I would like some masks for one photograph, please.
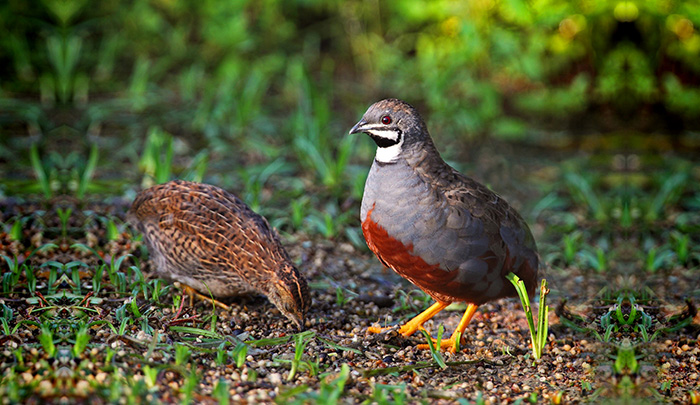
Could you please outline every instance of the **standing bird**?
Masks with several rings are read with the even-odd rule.
[[[221,298],[250,293],[263,293],[299,329],[303,329],[306,313],[310,307],[311,299],[307,282],[294,266],[275,232],[264,217],[257,214],[233,194],[212,185],[177,180],[149,188],[138,194],[127,216],[128,221],[143,234],[158,276],[182,283],[204,294],[210,292],[214,297]]]
[[[538,274],[538,256],[535,241],[525,221],[505,200],[481,184],[455,170],[441,158],[421,117],[411,105],[398,99],[386,99],[371,105],[360,121],[350,130],[350,134],[364,132],[374,140],[378,148],[365,185],[361,209],[362,230],[368,246],[382,263],[430,295],[437,302],[401,327],[398,332],[406,337],[421,329],[424,323],[455,300],[466,302],[468,306],[458,326],[449,340],[443,340],[441,346],[450,347],[453,352],[458,350],[464,332],[478,306],[488,301],[517,295],[514,287],[505,277],[511,271],[523,280],[530,296],[534,295]],[[367,332],[378,333],[384,329],[372,327]]]

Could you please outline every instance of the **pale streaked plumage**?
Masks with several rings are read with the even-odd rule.
[[[128,220],[143,234],[158,276],[185,284],[208,296],[209,290],[215,298],[221,298],[255,292],[264,294],[286,316],[301,329],[311,301],[306,281],[292,263],[275,232],[264,218],[253,211],[233,194],[214,186],[177,180],[152,187],[138,194],[128,214]]]

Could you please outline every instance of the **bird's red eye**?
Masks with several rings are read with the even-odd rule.
[[[392,121],[391,117],[387,115],[381,118],[381,123],[385,125],[389,125]]]

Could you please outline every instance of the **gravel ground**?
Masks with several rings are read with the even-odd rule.
[[[290,378],[290,364],[296,350],[289,322],[263,297],[244,297],[231,302],[231,311],[215,310],[205,301],[195,301],[176,316],[172,298],[181,294],[175,289],[162,298],[160,307],[140,297],[135,301],[155,332],[146,335],[138,323],[128,326],[123,334],[116,334],[104,325],[91,327],[89,348],[80,356],[67,355],[62,362],[60,352],[52,363],[38,343],[38,330],[29,326],[1,339],[5,349],[0,355],[3,370],[17,361],[12,348],[25,347],[24,362],[34,365],[19,375],[22,382],[39,381],[29,399],[37,402],[91,399],[94,393],[109,401],[109,387],[120,378],[132,377],[131,383],[142,379],[144,367],[160,367],[155,386],[148,391],[146,400],[182,401],[186,376],[193,372],[199,376],[192,400],[204,403],[217,403],[212,393],[219,379],[227,381],[231,400],[253,403],[293,398],[311,400],[294,390],[299,387],[306,393],[322,392],[322,382],[334,382],[341,374],[344,363],[349,367],[343,398],[347,402],[378,401],[385,392],[392,400],[453,402],[461,398],[489,403],[510,403],[519,399],[561,403],[632,397],[681,403],[691,400],[689,387],[698,387],[698,315],[690,326],[649,344],[637,344],[636,355],[641,366],[637,372],[615,371],[615,346],[598,342],[593,336],[563,326],[559,316],[550,311],[550,335],[541,360],[534,363],[529,348],[529,337],[525,315],[516,299],[501,300],[481,306],[469,327],[464,349],[457,354],[443,353],[447,369],[438,367],[428,350],[417,350],[414,345],[426,342],[422,335],[404,339],[392,331],[379,335],[367,335],[364,330],[373,323],[392,324],[408,319],[427,305],[424,295],[396,275],[377,264],[370,253],[358,251],[349,244],[307,240],[289,245],[291,255],[306,269],[312,285],[314,305],[306,323],[308,341],[301,360],[309,363]],[[551,283],[561,289],[551,291],[552,305],[559,315],[579,314],[592,323],[610,308],[583,301],[562,301],[568,288],[581,288],[575,268],[548,273]],[[212,311],[216,312],[216,331],[234,342],[283,338],[251,345],[239,367],[232,358],[217,363],[215,339],[173,331],[173,325],[189,325],[207,329]],[[129,299],[110,292],[107,284],[92,317],[117,325],[116,311]],[[27,296],[11,294],[2,301],[15,311],[15,322],[35,319],[42,306]],[[426,324],[427,329],[434,332],[441,323],[449,333],[459,320],[463,306],[444,311]],[[195,347],[184,367],[173,364],[172,344],[183,341]],[[68,320],[89,311],[65,302],[53,316]],[[112,252],[139,250],[127,237],[113,243]],[[60,254],[89,263],[93,259],[89,254],[68,249]],[[678,313],[682,306],[666,303],[654,307],[657,312]],[[617,333],[614,340],[635,339],[634,334]],[[339,302],[337,287],[345,289],[345,299]],[[48,281],[38,274],[38,290]],[[52,253],[36,260],[59,259]],[[90,273],[80,283],[89,286]],[[61,369],[68,379],[59,378]],[[619,382],[628,377],[628,386]],[[129,396],[128,383],[123,388]]]
[[[41,204],[6,198],[0,202],[0,221],[27,217],[21,239],[13,240],[8,233],[0,234],[0,254],[25,258],[33,249],[52,242],[56,246],[31,256],[38,294],[30,292],[31,282],[24,273],[4,291],[1,300],[5,320],[8,309],[13,313],[0,337],[1,403],[183,402],[216,403],[225,396],[235,403],[285,402],[331,402],[336,394],[342,402],[393,403],[511,403],[519,401],[568,403],[604,401],[698,403],[700,318],[690,297],[697,295],[698,271],[678,266],[647,276],[612,269],[605,274],[568,265],[546,268],[550,289],[549,335],[542,359],[533,362],[525,313],[514,298],[482,305],[467,329],[466,343],[459,354],[442,353],[447,368],[440,368],[430,351],[414,348],[426,338],[419,334],[404,340],[394,330],[376,336],[364,333],[370,324],[398,325],[431,304],[425,295],[379,263],[366,249],[359,249],[347,243],[315,239],[302,235],[285,235],[285,246],[310,281],[314,303],[303,334],[296,334],[287,320],[263,297],[242,297],[229,302],[230,312],[196,299],[191,306],[175,286],[156,298],[152,287],[146,297],[139,291],[119,292],[119,278],[110,279],[105,269],[97,292],[94,274],[101,265],[127,253],[135,255],[122,262],[121,270],[129,281],[136,277],[130,266],[138,266],[147,277],[150,269],[142,245],[122,223],[129,201],[115,200],[84,205],[65,197]],[[450,334],[465,308],[455,304],[424,325],[434,336],[441,323]],[[518,176],[502,177],[502,166],[482,162],[478,164],[486,182],[518,181]],[[638,327],[623,323],[633,310],[644,312],[651,319],[646,343]],[[75,350],[79,327],[88,324],[89,342],[84,350]],[[509,188],[520,192],[515,201],[527,201],[535,193],[526,186]],[[42,323],[51,325],[54,350],[43,339]],[[57,209],[73,210],[66,227],[61,226]],[[546,222],[533,225],[536,237],[547,239]],[[110,238],[106,218],[117,218],[118,233]],[[607,336],[602,319],[620,313]],[[534,162],[528,172],[539,176],[548,166]],[[52,267],[60,268],[56,280],[50,279]],[[632,303],[625,292],[635,291],[636,301]],[[187,326],[211,332],[200,335]],[[75,247],[81,243],[100,253]],[[512,165],[510,171],[521,171],[522,167]],[[65,264],[80,261],[76,268]],[[178,354],[178,346],[189,349]]]

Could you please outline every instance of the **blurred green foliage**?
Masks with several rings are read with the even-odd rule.
[[[117,2],[93,2],[85,0],[6,1],[0,4],[0,169],[6,193],[40,189],[46,197],[59,192],[81,195],[99,191],[123,191],[127,184],[135,184],[138,167],[147,177],[141,185],[183,176],[200,179],[241,191],[248,203],[270,212],[295,210],[288,203],[270,204],[270,187],[287,202],[308,196],[312,207],[333,206],[334,212],[343,213],[361,196],[364,177],[373,148],[369,141],[347,136],[347,131],[369,104],[385,96],[399,97],[419,106],[441,144],[488,136],[523,140],[539,130],[580,134],[630,128],[649,131],[700,128],[700,22],[700,0],[677,2],[665,0],[642,1],[480,0],[466,2],[397,0],[380,2],[299,0],[225,1],[132,0]],[[318,228],[324,217],[309,221],[299,218],[288,222]],[[164,134],[162,150],[155,147],[153,134]],[[21,183],[28,176],[43,179],[38,185]]]
[[[689,122],[698,123],[700,62],[700,1],[677,2],[668,0],[635,1],[481,0],[468,2],[395,0],[382,2],[346,1],[192,1],[138,0],[115,2],[68,0],[29,2],[10,0],[0,7],[2,98],[40,99],[44,105],[75,105],[87,108],[87,120],[104,118],[104,110],[93,101],[112,101],[110,107],[140,113],[166,109],[162,120],[202,135],[219,148],[245,134],[308,130],[277,125],[275,118],[288,118],[301,103],[300,97],[321,96],[326,112],[318,104],[306,113],[327,115],[318,117],[324,131],[340,129],[327,124],[348,124],[330,119],[329,111],[353,112],[386,94],[426,105],[438,127],[469,135],[523,136],[534,121],[559,127],[577,124],[579,116],[612,109],[620,126],[646,107],[659,106]]]

